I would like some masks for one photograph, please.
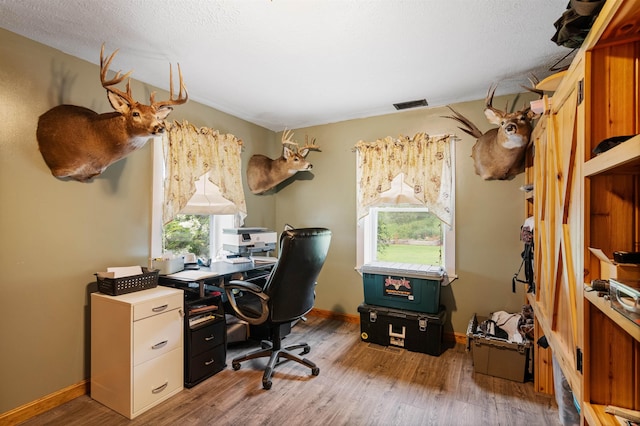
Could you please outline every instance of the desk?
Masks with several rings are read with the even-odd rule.
[[[212,263],[209,267],[201,267],[197,270],[187,270],[159,277],[159,284],[172,287],[181,288],[185,287],[190,288],[192,283],[198,286],[199,293],[199,297],[202,298],[206,296],[207,286],[211,286],[223,288],[225,280],[236,279],[248,279],[263,276],[267,276],[276,262],[262,262],[230,263],[222,261],[217,261]]]
[[[227,337],[222,288],[225,282],[232,279],[249,279],[268,275],[275,263],[250,262],[233,264],[222,261],[212,263],[210,267],[201,267],[197,270],[187,270],[174,274],[159,276],[159,285],[184,289],[184,386],[190,388],[203,381],[225,368],[226,364],[226,351]],[[213,313],[210,318],[202,319],[202,311]]]

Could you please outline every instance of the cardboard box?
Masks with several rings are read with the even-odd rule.
[[[624,264],[616,263],[613,259],[609,259],[603,251],[599,249],[589,247],[589,249],[600,261],[600,279],[606,280],[610,279],[627,280],[636,280],[640,279],[640,265],[634,264]]]
[[[438,315],[420,313],[370,305],[362,304],[357,308],[360,314],[361,340],[385,346],[394,346],[401,347],[413,352],[418,352],[439,357],[442,351],[443,326],[446,315],[445,307],[441,306]]]
[[[470,320],[467,332],[467,348],[472,351],[474,372],[519,382],[525,381],[531,346],[531,341],[526,341],[521,344],[501,339],[488,337],[483,334],[478,332],[478,325],[488,318],[480,317],[474,314],[473,318]]]
[[[364,304],[434,314],[439,313],[440,303],[440,289],[444,274],[442,268],[424,265],[415,265],[397,264],[385,262],[378,262],[362,266],[364,293]]]

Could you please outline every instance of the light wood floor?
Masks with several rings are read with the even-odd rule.
[[[227,359],[228,368],[191,389],[186,389],[163,404],[144,413],[133,420],[129,420],[84,395],[30,420],[23,425],[269,425],[510,425],[559,425],[558,411],[553,397],[535,393],[532,383],[519,383],[474,373],[470,355],[461,344],[448,348],[438,357],[360,342],[358,324],[310,316],[306,323],[298,323],[284,342],[290,344],[305,340],[313,346],[307,357],[320,366],[320,375],[313,378],[307,368],[292,362],[283,363],[276,370],[271,391],[263,390],[261,384],[263,360],[246,361],[238,371],[231,370],[231,358],[252,348],[244,344],[230,348]]]

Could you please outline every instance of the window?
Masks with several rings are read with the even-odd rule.
[[[454,219],[455,184],[454,153],[451,142],[455,138],[449,135],[431,137],[425,134],[418,134],[412,138],[386,138],[372,143],[360,141],[356,146],[357,156],[357,203],[358,213],[357,258],[356,270],[365,264],[378,261],[404,264],[403,269],[410,264],[441,266],[451,278],[455,276],[455,244]]]
[[[222,229],[229,228],[233,228],[235,219],[234,215],[212,215],[178,214],[175,219],[163,226],[162,243],[163,252],[170,251],[177,255],[181,255],[189,253],[195,254],[198,258],[207,259],[216,258],[219,253],[222,249]]]
[[[361,221],[362,235],[358,242],[359,249],[362,253],[362,261],[360,265],[378,261],[398,263],[442,266],[450,276],[454,276],[455,250],[455,235],[452,228],[445,224],[426,208],[411,206],[403,207],[371,207],[368,215]]]
[[[371,218],[372,234],[376,237],[366,246],[370,247],[372,260],[394,262],[434,265],[443,265],[442,252],[442,228],[440,220],[425,209],[415,208],[393,208],[375,207],[370,212]]]
[[[209,181],[206,174],[197,179],[195,183],[196,190],[186,206],[169,222],[164,224],[163,216],[166,207],[164,182],[166,173],[162,138],[155,138],[153,142],[153,178],[151,248],[151,257],[155,258],[160,257],[167,251],[171,251],[175,254],[193,253],[198,257],[205,259],[216,258],[222,249],[222,229],[242,226],[244,215],[235,204],[224,198],[220,192],[218,187]],[[238,155],[238,169],[240,164]]]

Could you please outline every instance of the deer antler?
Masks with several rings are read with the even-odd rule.
[[[531,85],[531,87],[526,87],[528,86],[521,85],[521,87],[530,92],[538,94],[540,97],[540,99],[542,99],[544,95],[544,91],[535,87],[539,84],[539,80],[535,75],[531,74],[532,75],[528,79]]]
[[[121,76],[121,71],[117,71],[113,79],[107,81],[106,76],[111,63],[119,49],[115,50],[105,61],[104,56],[104,50],[105,46],[103,42],[100,55],[100,76],[103,87],[107,90],[120,96],[126,100],[130,105],[136,103],[131,92],[130,79],[127,80],[126,93],[112,86],[120,83],[131,75],[132,70]],[[163,101],[155,102],[155,91],[150,94],[150,105],[157,109],[168,106],[174,105],[178,105],[186,103],[188,99],[188,95],[179,64],[178,63],[179,79],[179,83],[180,87],[178,97],[174,99],[173,94],[173,83],[172,68],[170,64],[170,95],[169,100]]]
[[[472,136],[478,138],[482,136],[482,132],[468,119],[448,105],[446,106],[451,110],[454,115],[452,116],[442,116],[443,118],[447,118],[452,119],[466,126],[466,128],[462,127],[458,127],[459,129]]]
[[[119,50],[117,49],[104,61],[104,42],[102,45],[100,56],[100,77],[102,85],[105,89],[122,97],[130,104],[135,103],[131,93],[130,80],[127,81],[127,93],[123,92],[116,88],[111,86],[118,84],[131,75],[132,70],[121,76],[121,71],[116,72],[114,78],[110,80],[106,80],[106,74],[113,59]]]
[[[316,138],[312,138],[311,141],[311,143],[308,142],[308,135],[305,135],[305,146],[304,146],[300,149],[305,150],[305,149],[308,150],[320,151],[320,147],[319,146],[315,144]]]
[[[157,108],[174,105],[178,105],[186,103],[188,99],[188,95],[181,71],[180,65],[178,63],[179,79],[179,91],[178,98],[174,99],[173,96],[173,82],[172,67],[170,63],[170,95],[169,100],[157,102],[154,101],[155,92],[152,92],[150,96],[150,101],[151,105]]]
[[[291,139],[293,135],[294,134],[292,130],[289,130],[285,128],[285,129],[282,136],[282,142],[283,146],[285,144],[299,145],[297,143],[291,140]]]
[[[292,140],[293,134],[294,134],[292,130],[287,130],[285,127],[284,133],[283,131],[281,142],[283,146],[287,146],[295,152],[299,151],[298,150],[298,143]]]
[[[293,147],[295,152],[304,152],[303,157],[311,150],[317,151],[321,151],[319,146],[315,145],[315,138],[312,139],[310,144],[308,139],[308,135],[305,135],[305,145],[300,148],[298,143],[292,140],[293,135],[293,131],[285,129],[283,133],[281,141],[283,145],[289,145]]]
[[[491,84],[488,91],[487,95],[485,99],[485,109],[489,109],[493,111],[494,113],[502,115],[503,113],[492,106],[492,103],[495,91],[497,89],[497,85],[495,85]]]

